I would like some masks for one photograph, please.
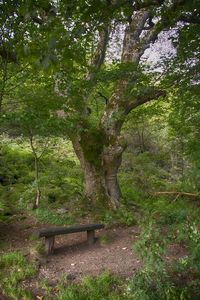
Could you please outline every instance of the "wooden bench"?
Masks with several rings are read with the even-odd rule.
[[[54,249],[55,236],[58,235],[74,233],[87,231],[87,240],[89,245],[93,244],[95,241],[95,230],[104,228],[104,224],[88,224],[84,225],[76,225],[68,227],[59,227],[47,228],[41,229],[35,232],[34,235],[35,236],[39,238],[45,237],[45,251],[48,255],[53,253]]]

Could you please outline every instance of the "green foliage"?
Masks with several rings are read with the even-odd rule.
[[[178,199],[175,201],[172,200],[168,197],[163,197],[151,197],[145,200],[140,202],[141,206],[144,210],[145,213],[149,214],[156,220],[157,224],[164,225],[171,225],[182,224],[188,217],[192,219],[197,219],[199,212],[199,208],[195,206],[197,205],[191,201],[184,198],[182,199]]]
[[[39,135],[43,137],[46,136],[61,135],[65,135],[70,132],[73,126],[70,118],[66,119],[60,118],[57,117],[56,111],[62,108],[63,103],[63,99],[56,96],[52,90],[52,86],[49,87],[49,84],[41,84],[37,82],[33,83],[28,80],[27,87],[22,90],[16,91],[15,96],[15,100],[9,100],[8,104],[5,101],[5,106],[9,106],[0,117],[1,130],[2,130],[16,136],[22,135],[27,137]],[[19,102],[15,110],[10,110],[9,108],[17,98]],[[65,107],[65,111],[67,111],[67,107]]]
[[[128,151],[124,155],[124,159],[122,165],[119,176],[120,185],[122,188],[123,196],[126,203],[136,202],[140,202],[146,198],[155,191],[165,189],[168,184],[169,178],[170,176],[167,170],[162,165],[163,159],[164,161],[164,156],[150,153],[146,152],[139,154],[135,154]]]
[[[0,287],[4,295],[16,300],[21,299],[25,299],[29,300],[33,299],[30,293],[31,292],[26,291],[20,284],[23,280],[33,277],[36,275],[36,271],[34,267],[27,262],[23,255],[19,252],[12,252],[10,253],[2,254],[0,257],[0,267],[1,271],[0,276]]]

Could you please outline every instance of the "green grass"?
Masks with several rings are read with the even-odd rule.
[[[20,299],[29,300],[33,299],[31,293],[20,286],[20,283],[24,280],[35,276],[36,274],[36,270],[32,265],[28,263],[23,255],[19,252],[9,252],[11,253],[7,253],[0,256],[0,270],[1,268],[0,277],[0,288],[5,296],[8,296],[12,298],[10,299],[18,300]]]
[[[117,210],[107,209],[109,208],[103,209],[99,212],[99,214],[97,210],[95,218],[98,220],[96,221],[100,221],[109,226],[112,225],[122,225],[131,226],[136,224],[137,222],[134,212],[124,205],[121,205]]]
[[[64,282],[60,283],[57,287],[59,292],[55,299],[58,300],[127,300],[132,299],[131,297],[126,295],[124,287],[122,281],[115,277],[107,273],[103,273],[103,274],[95,278],[87,277],[83,279],[80,285],[71,284],[67,288]]]

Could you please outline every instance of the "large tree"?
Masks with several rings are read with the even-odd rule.
[[[54,88],[54,92],[65,99],[65,103],[57,113],[61,117],[68,118],[73,115],[73,128],[68,132],[83,171],[85,180],[85,196],[96,204],[110,203],[115,207],[119,204],[121,195],[117,175],[126,145],[126,140],[122,133],[122,127],[128,114],[139,106],[166,95],[166,91],[160,88],[159,84],[142,71],[140,64],[145,50],[157,40],[158,36],[162,31],[177,26],[177,35],[186,24],[199,24],[199,13],[196,1],[141,0],[133,1],[126,0],[76,1],[61,0],[56,3],[52,1],[12,1],[6,0],[2,6],[3,18],[2,35],[0,49],[4,82],[2,86],[1,107],[3,103],[3,94],[5,90],[6,74],[6,64],[13,63],[21,64],[28,60],[30,64],[50,70],[50,74]],[[114,63],[108,55],[112,38],[117,35],[121,44],[120,58]],[[97,112],[94,108],[99,99],[106,102]],[[118,51],[117,47],[113,46],[114,52]]]

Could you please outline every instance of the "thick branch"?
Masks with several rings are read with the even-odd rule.
[[[164,97],[166,94],[166,92],[162,90],[154,89],[156,88],[152,88],[150,89],[146,89],[145,93],[136,97],[132,100],[129,98],[124,98],[124,96],[117,93],[112,95],[111,101],[109,102],[103,115],[100,123],[106,134],[114,137],[119,135],[120,131],[125,119],[125,116],[133,109],[139,106],[152,100],[157,99],[160,97]],[[123,86],[122,89],[124,90]]]
[[[144,8],[149,8],[151,6],[159,6],[163,4],[165,0],[150,0],[148,1],[142,1],[144,2],[138,1],[134,1],[135,3],[133,6],[134,9],[137,10]]]
[[[91,60],[90,69],[86,77],[86,80],[91,80],[94,78],[94,74],[100,69],[103,63],[105,58],[106,50],[109,38],[110,30],[110,25],[106,25],[99,33],[99,40],[94,54]]]
[[[149,14],[146,10],[140,10],[142,11],[138,11],[133,15],[133,19],[130,24],[131,25],[128,25],[125,31],[125,33],[123,45],[123,50],[121,60],[123,63],[132,62],[139,63],[140,56],[141,56],[138,50],[138,46],[140,41],[140,36],[143,30],[144,26],[150,15]]]
[[[126,107],[125,112],[127,114],[133,109],[139,106],[152,100],[155,100],[161,97],[167,96],[166,95],[166,91],[162,90],[154,89],[156,88],[150,88],[152,89],[147,89],[146,92],[141,95],[138,96],[131,101],[128,102]]]
[[[100,122],[101,125],[104,129],[107,135],[117,136],[119,134],[124,121],[125,116],[133,109],[140,105],[165,95],[165,92],[154,88],[150,88],[146,89],[143,93],[137,96],[132,99],[126,96],[126,91],[131,81],[131,78],[123,78],[117,82],[113,93],[109,100],[108,104]],[[150,30],[148,30],[141,38],[141,35],[145,27],[145,24],[147,20],[151,19],[151,14],[145,9],[141,9],[140,11],[136,11],[133,15],[131,22],[127,27],[125,31],[121,61],[123,63],[134,63],[138,65],[141,57],[146,49],[149,47],[151,42],[154,42],[162,28],[162,23],[158,22],[155,26],[150,26]]]
[[[8,50],[2,47],[1,49],[0,47],[0,56],[5,60],[8,62],[12,62],[16,63],[17,61],[17,57],[15,52],[13,51]]]
[[[171,191],[164,191],[162,192],[155,192],[154,195],[176,195],[175,199],[172,201],[175,201],[181,196],[191,197],[195,199],[200,199],[200,195],[198,194],[185,192]]]
[[[105,100],[105,101],[106,106],[109,100],[107,97],[100,92],[96,93]]]
[[[140,41],[140,47],[139,45],[140,53],[140,57],[142,56],[146,49],[148,49],[150,46],[150,44],[155,42],[157,38],[159,33],[161,32],[162,26],[162,20],[160,20],[157,24],[153,26],[145,33],[143,37]]]
[[[193,24],[200,24],[200,14],[198,13],[194,13],[196,14],[186,15],[180,15],[180,17],[178,19],[181,21]]]
[[[32,19],[34,23],[41,25],[43,25],[44,21],[40,18],[37,16],[31,16],[31,20]]]

